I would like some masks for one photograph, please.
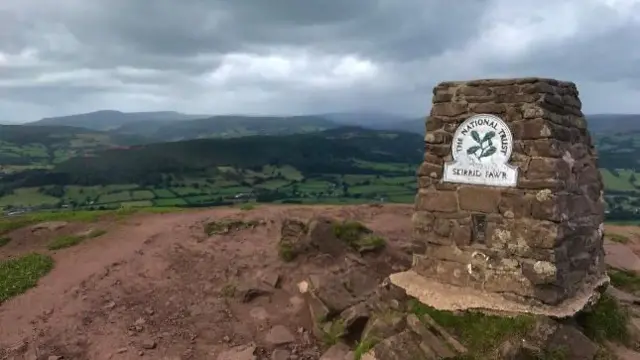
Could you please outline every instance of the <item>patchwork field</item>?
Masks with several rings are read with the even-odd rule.
[[[47,186],[39,188],[20,188],[0,198],[0,206],[5,208],[36,207],[50,208],[57,207],[90,208],[97,209],[127,206],[138,207],[157,206],[197,206],[222,204],[230,202],[257,200],[261,202],[313,204],[354,204],[371,202],[412,203],[415,197],[416,179],[409,164],[369,164],[364,165],[393,172],[386,175],[355,174],[333,175],[322,175],[306,178],[298,171],[290,166],[277,167],[265,166],[259,171],[221,167],[218,176],[195,178],[174,177],[154,185],[125,184],[96,186]],[[636,187],[636,173],[630,170],[615,170],[601,169],[606,189],[606,199],[609,210],[630,212],[640,208],[640,189]]]
[[[46,186],[38,188],[22,188],[0,198],[0,206],[19,207],[28,206],[90,208],[111,208],[123,206],[184,206],[217,203],[249,199],[277,203],[352,203],[375,202],[410,203],[415,195],[416,176],[405,175],[393,176],[401,169],[405,174],[411,172],[411,166],[402,164],[377,164],[377,166],[395,172],[388,175],[368,175],[358,174],[328,175],[306,178],[298,171],[290,166],[277,167],[265,166],[259,171],[222,167],[218,176],[197,178],[188,178],[174,177],[158,184],[144,186],[135,184],[130,184],[95,186]]]

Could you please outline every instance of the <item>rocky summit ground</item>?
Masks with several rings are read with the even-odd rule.
[[[288,360],[320,359],[324,360],[371,359],[411,359],[416,354],[425,359],[454,358],[484,347],[469,340],[472,332],[462,330],[458,339],[432,319],[455,325],[450,318],[415,308],[408,312],[411,302],[389,286],[384,279],[391,273],[407,269],[411,263],[411,205],[323,206],[259,206],[251,209],[222,208],[162,214],[141,214],[122,219],[110,219],[93,222],[56,221],[22,227],[8,234],[12,240],[0,248],[0,260],[8,260],[33,252],[51,255],[55,264],[50,272],[39,280],[37,286],[0,304],[0,359],[31,360],[94,359],[141,359]],[[624,276],[640,269],[640,227],[612,227],[607,246],[607,261]],[[581,335],[566,331],[561,326],[535,325],[551,334],[568,337],[592,358],[600,348]],[[629,289],[615,289],[612,296],[631,307],[640,302],[634,293],[640,285],[626,278]],[[623,359],[640,359],[640,355],[627,347],[612,344],[609,348]],[[517,321],[503,323],[490,336],[518,331],[513,326],[527,325]],[[54,239],[85,239],[74,246],[51,246]],[[339,235],[333,222],[344,220],[364,226],[345,226]],[[479,316],[463,327],[484,326],[486,319]]]
[[[309,219],[318,215],[357,220],[384,235],[391,252],[400,247],[409,236],[411,210],[408,206],[362,207],[315,206],[311,207],[259,206],[252,210],[226,209],[134,216],[125,220],[93,223],[50,223],[19,229],[10,234],[12,241],[0,249],[0,261],[34,251],[52,254],[55,264],[53,270],[38,282],[38,287],[0,304],[0,358],[31,359],[124,359],[146,357],[156,359],[215,359],[225,351],[240,345],[253,344],[262,359],[270,358],[275,348],[280,345],[297,359],[318,359],[321,346],[311,333],[312,321],[297,286],[308,274],[328,272],[326,263],[285,262],[280,258],[278,245],[283,219]],[[48,241],[55,236],[82,233],[92,229],[108,229],[105,234],[68,248],[54,251],[47,249]],[[240,220],[252,226],[215,232],[209,237],[203,230],[207,224],[228,219]],[[265,292],[264,296],[256,296],[252,292]],[[248,302],[243,296],[255,297]]]

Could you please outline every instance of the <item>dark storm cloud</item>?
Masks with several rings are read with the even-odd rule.
[[[428,110],[431,89],[438,81],[495,76],[539,75],[572,80],[580,84],[586,108],[593,110],[619,108],[627,112],[640,110],[626,98],[597,96],[603,87],[616,87],[633,97],[640,71],[638,51],[631,45],[640,41],[638,2],[633,0],[522,0],[518,2],[503,0],[349,0],[300,1],[296,0],[153,0],[24,0],[0,3],[0,114],[17,119],[107,108],[130,110],[173,109],[190,112],[268,112],[275,113],[370,109],[384,105],[387,112],[422,114]]]
[[[64,20],[66,28],[83,44],[93,44],[96,51],[104,61],[115,55],[119,61],[139,55],[156,55],[146,60],[162,62],[162,58],[184,58],[198,54],[235,52],[277,46],[300,46],[335,52],[357,52],[369,56],[397,59],[412,59],[418,56],[427,56],[464,43],[475,32],[477,17],[485,5],[485,1],[463,0],[465,6],[450,6],[447,2],[435,0],[427,1],[358,0],[348,1],[335,0],[306,2],[291,0],[262,1],[250,0],[240,2],[188,0],[184,1],[162,0],[151,2],[120,0],[100,0]]]

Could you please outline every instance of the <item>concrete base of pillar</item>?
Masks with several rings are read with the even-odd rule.
[[[547,316],[555,318],[567,318],[573,316],[587,306],[596,302],[599,298],[602,291],[609,284],[609,277],[605,274],[603,278],[585,283],[584,289],[572,297],[557,305],[530,305],[510,300],[496,293],[488,293],[472,289],[443,284],[420,275],[412,270],[389,275],[391,283],[405,290],[408,295],[415,298],[424,304],[440,310],[451,311],[460,311],[469,310],[495,314],[513,314],[524,313]]]

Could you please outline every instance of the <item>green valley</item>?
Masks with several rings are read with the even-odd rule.
[[[357,126],[340,126],[319,116],[289,117],[213,117],[201,119],[186,118],[174,121],[163,118],[145,121],[138,116],[121,122],[116,130],[94,130],[57,124],[53,125],[1,126],[0,131],[0,160],[2,175],[0,182],[0,206],[9,211],[30,211],[38,209],[102,209],[122,207],[176,206],[189,207],[222,205],[250,201],[277,203],[313,203],[412,202],[415,194],[415,168],[421,161],[424,143],[415,125],[412,132],[369,129]],[[602,130],[597,123],[594,138],[599,152],[601,172],[605,183],[609,216],[620,220],[635,220],[640,208],[640,133],[631,131],[621,135]],[[159,138],[169,139],[173,133],[176,138],[187,137],[184,141],[158,142]],[[397,126],[404,127],[407,122],[399,122]],[[376,124],[377,128],[393,126]]]
[[[0,184],[4,195],[0,200],[0,206],[12,208],[29,207],[52,208],[88,208],[99,209],[126,206],[206,206],[250,200],[280,203],[352,203],[378,201],[411,202],[415,193],[415,165],[420,161],[423,144],[421,136],[409,133],[369,130],[356,127],[345,127],[315,133],[280,136],[251,136],[228,139],[207,139],[133,146],[126,149],[110,149],[60,162],[45,169],[29,169],[4,175]]]

